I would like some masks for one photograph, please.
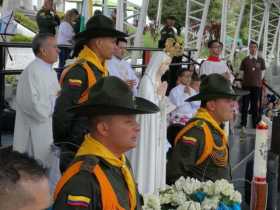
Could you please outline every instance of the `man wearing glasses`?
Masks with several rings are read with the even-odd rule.
[[[220,41],[216,40],[210,40],[212,41],[208,42],[208,49],[210,54],[207,60],[206,60],[201,64],[199,74],[202,75],[209,75],[215,73],[223,75],[226,78],[232,82],[234,79],[234,77],[230,71],[226,63],[226,61],[222,60],[220,57],[222,51],[223,45]]]

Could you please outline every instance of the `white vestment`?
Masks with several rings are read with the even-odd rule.
[[[132,90],[135,97],[137,94],[137,89],[139,81],[139,80],[131,66],[126,60],[122,59],[121,60],[114,56],[113,55],[112,59],[108,60],[107,63],[108,68],[110,77],[111,76],[115,76],[123,80],[124,81],[131,80],[135,80],[136,82],[136,83]]]
[[[219,61],[211,61],[205,60],[201,65],[199,70],[199,74],[202,75],[209,75],[215,73],[219,74],[223,74],[227,72],[230,74],[230,81],[233,82],[234,78],[234,77],[230,71],[226,63],[227,62],[223,60]]]
[[[52,121],[52,116],[56,97],[60,89],[56,72],[53,70],[51,65],[38,58],[30,63],[22,73],[18,83],[16,97],[16,118],[14,136],[13,149],[22,153],[26,152],[36,159],[41,161],[46,166],[48,166],[48,160],[50,152],[50,146],[53,142]]]
[[[197,94],[195,90],[190,87],[190,94],[186,92],[185,91],[185,85],[179,84],[170,91],[169,98],[172,103],[176,106],[176,109],[172,112],[171,113],[172,116],[178,115],[179,116],[184,115],[189,119],[193,117],[197,110],[200,106],[200,101],[186,102],[185,100],[192,96]]]
[[[153,114],[138,115],[138,121],[140,125],[140,134],[138,144],[135,149],[128,153],[128,158],[130,159],[132,167],[138,186],[139,192],[143,194],[156,193],[160,189],[165,187],[166,181],[166,150],[165,148],[167,143],[166,136],[166,132],[167,126],[165,97],[161,98],[157,93],[156,80],[156,74],[162,62],[167,55],[163,52],[156,52],[152,57],[150,62],[144,75],[140,82],[138,96],[151,101],[160,107],[160,112]]]

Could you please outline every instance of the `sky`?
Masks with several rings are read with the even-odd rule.
[[[140,5],[142,4],[142,0],[129,0],[130,2]]]

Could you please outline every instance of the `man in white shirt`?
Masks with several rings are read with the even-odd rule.
[[[109,75],[111,76],[115,76],[121,79],[126,82],[133,92],[134,95],[137,95],[137,89],[139,81],[139,80],[131,66],[132,65],[125,60],[124,61],[124,56],[126,52],[127,42],[128,41],[124,38],[118,38],[117,41],[117,46],[114,53],[113,57],[107,63],[109,71]]]
[[[32,48],[36,58],[25,68],[20,77],[17,88],[16,99],[16,116],[13,149],[22,153],[27,153],[31,156],[40,161],[46,166],[48,166],[48,162],[50,149],[50,146],[53,142],[52,119],[56,96],[60,90],[56,72],[52,68],[52,64],[57,61],[59,51],[57,45],[54,35],[50,34],[44,34],[42,33],[35,36],[32,42]]]
[[[172,123],[180,123],[185,124],[195,113],[200,104],[201,103],[197,104],[197,102],[186,102],[185,100],[192,96],[197,94],[197,92],[190,86],[191,82],[192,72],[185,70],[187,69],[183,69],[178,73],[178,77],[177,81],[178,85],[171,90],[169,96],[170,101],[176,106],[176,108],[171,114],[171,119]]]
[[[208,49],[210,54],[207,60],[204,61],[201,65],[199,71],[200,76],[203,75],[209,75],[215,73],[223,75],[226,78],[233,82],[234,78],[234,77],[230,71],[225,61],[219,58],[222,51],[223,46],[222,43],[217,40],[211,40],[208,44]]]

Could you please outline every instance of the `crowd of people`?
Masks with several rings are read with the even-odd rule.
[[[168,16],[167,26],[163,28],[162,37],[159,47],[164,49],[153,54],[147,67],[141,78],[137,76],[129,63],[124,59],[127,45],[126,33],[116,30],[112,19],[101,14],[96,14],[88,20],[84,31],[79,32],[76,25],[79,20],[79,12],[74,9],[66,12],[64,19],[61,23],[53,6],[52,0],[46,0],[43,9],[38,12],[37,19],[39,31],[31,43],[35,58],[24,70],[19,79],[16,96],[16,120],[13,145],[13,152],[0,152],[0,209],[10,210],[23,209],[45,209],[51,206],[53,210],[87,209],[91,210],[104,209],[141,209],[143,194],[156,193],[167,184],[172,184],[182,176],[205,180],[231,179],[231,167],[229,163],[228,125],[235,117],[238,105],[236,100],[241,97],[241,128],[245,130],[249,105],[253,120],[253,128],[261,120],[261,82],[264,76],[265,64],[263,59],[257,55],[258,44],[252,41],[249,46],[250,55],[243,60],[240,66],[243,91],[232,87],[237,79],[227,64],[220,56],[223,45],[219,40],[213,40],[208,43],[209,56],[198,69],[191,65],[183,65],[176,68],[174,85],[168,90],[170,81],[164,79],[170,64],[183,54],[182,44],[177,41],[173,18]],[[58,170],[59,176],[53,191],[48,184],[54,177],[47,177],[50,169],[56,166],[50,159],[53,154],[51,148],[55,146],[60,149]],[[269,117],[274,108],[279,108],[279,100],[267,100],[268,106],[263,112]],[[57,74],[51,66],[58,60],[61,71]],[[58,49],[58,44],[73,45],[73,49],[66,47]],[[69,65],[65,62],[71,55],[74,59]],[[59,27],[57,35],[55,27]]]

